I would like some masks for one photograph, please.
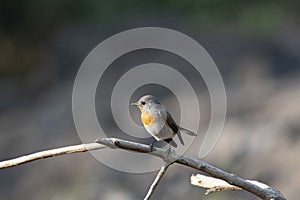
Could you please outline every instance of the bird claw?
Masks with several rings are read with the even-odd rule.
[[[150,152],[152,152],[154,147],[154,143],[157,141],[153,141],[149,146],[150,148]]]

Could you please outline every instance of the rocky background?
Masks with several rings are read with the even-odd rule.
[[[300,4],[295,1],[253,1],[249,2],[207,1],[172,1],[168,0],[147,2],[127,1],[37,1],[12,1],[2,0],[0,4],[0,161],[37,151],[68,145],[76,144],[81,142],[75,128],[72,115],[72,87],[77,71],[86,55],[97,45],[106,38],[121,31],[142,26],[159,26],[174,29],[187,34],[197,40],[209,53],[217,65],[223,77],[227,95],[227,116],[223,132],[215,148],[204,160],[225,170],[239,175],[245,178],[259,180],[279,189],[289,199],[297,199],[300,185],[300,122],[300,34],[299,19]],[[41,160],[7,169],[0,170],[0,199],[47,199],[51,200],[70,199],[112,199],[142,199],[155,176],[155,172],[143,174],[131,174],[119,172],[100,163],[88,153],[84,153]],[[189,176],[196,171],[177,165],[170,167],[155,193],[152,199],[257,199],[244,191],[221,192],[204,197],[205,190],[189,185]],[[207,94],[198,94],[206,106]],[[197,144],[187,153],[192,155],[197,149]],[[205,109],[201,115],[206,119],[209,115]],[[111,124],[110,128],[113,132],[115,127]]]

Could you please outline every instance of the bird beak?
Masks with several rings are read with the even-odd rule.
[[[134,103],[129,104],[132,106],[138,106],[140,105],[136,102]]]

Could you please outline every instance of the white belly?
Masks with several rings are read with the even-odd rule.
[[[168,126],[164,123],[154,123],[148,126],[144,126],[148,133],[149,133],[157,140],[162,140],[166,139],[171,138],[175,135],[174,131]]]

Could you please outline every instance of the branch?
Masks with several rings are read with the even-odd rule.
[[[83,144],[71,146],[64,147],[55,149],[47,150],[27,155],[17,158],[4,161],[0,162],[0,169],[5,168],[11,167],[29,162],[36,160],[45,158],[58,156],[60,155],[69,154],[94,150],[105,148],[107,146],[96,143],[91,143],[89,144]]]
[[[275,189],[270,187],[266,188],[261,188],[241,178],[236,175],[228,173],[202,161],[185,156],[177,154],[174,150],[171,151],[153,147],[153,151],[151,151],[151,147],[147,145],[114,138],[105,138],[103,139],[99,139],[94,143],[84,144],[66,147],[50,150],[40,152],[28,155],[22,157],[0,162],[0,169],[28,162],[39,159],[44,158],[73,153],[79,152],[83,152],[91,150],[101,149],[107,147],[114,148],[112,149],[118,148],[142,153],[146,153],[162,158],[165,162],[170,163],[176,163],[193,168],[206,173],[210,175],[215,178],[218,178],[224,180],[230,184],[236,186],[245,190],[263,199],[268,200],[287,200],[279,191]]]
[[[211,193],[219,191],[232,190],[242,190],[242,189],[236,186],[228,184],[226,181],[219,179],[206,176],[201,174],[198,174],[194,175],[194,173],[191,177],[191,184],[194,185],[205,188],[207,188],[206,195]],[[249,182],[259,187],[264,189],[269,188],[269,186],[263,183],[253,180],[246,180]]]
[[[144,200],[149,200],[151,196],[156,188],[159,182],[165,173],[170,164],[169,164],[165,162],[163,166],[161,168],[154,181],[148,191],[148,192],[145,197]]]
[[[230,184],[241,188],[265,200],[286,200],[286,198],[277,190],[273,188],[269,187],[264,189],[257,186],[237,176],[238,175],[228,173],[222,170],[202,161],[195,159],[190,158],[186,156],[177,154],[174,150],[172,151],[160,149],[154,147],[152,152],[150,146],[138,143],[123,140],[114,138],[104,138],[96,140],[97,143],[103,144],[111,148],[119,148],[138,152],[147,153],[161,158],[165,161],[170,161],[170,162],[174,161],[176,163],[190,167],[206,173],[210,175],[215,178],[218,178],[224,180]]]

